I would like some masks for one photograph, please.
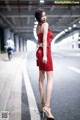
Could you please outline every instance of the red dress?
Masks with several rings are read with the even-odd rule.
[[[53,36],[53,34],[51,30],[48,30],[47,39],[47,63],[43,63],[42,58],[43,60],[43,48],[41,47],[40,46],[36,52],[37,62],[37,66],[39,66],[39,70],[48,71],[53,71],[53,66],[51,52],[51,43]],[[38,41],[39,43],[43,43],[43,33],[39,33],[38,36]]]

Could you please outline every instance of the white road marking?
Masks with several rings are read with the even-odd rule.
[[[40,120],[40,116],[39,113],[36,102],[33,91],[31,85],[27,71],[27,60],[25,59],[23,63],[23,75],[25,83],[27,93],[29,105],[30,114],[31,116],[31,120]]]
[[[80,74],[80,69],[73,67],[68,67],[69,69]]]

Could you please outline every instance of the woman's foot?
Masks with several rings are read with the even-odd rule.
[[[54,120],[54,116],[52,115],[50,107],[45,105],[43,108],[43,113],[46,115],[47,119]]]

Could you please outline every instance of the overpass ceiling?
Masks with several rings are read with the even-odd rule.
[[[80,27],[79,20],[80,22],[80,5],[79,7],[80,3],[79,5],[64,5],[54,4],[54,0],[45,0],[44,4],[40,4],[39,1],[40,0],[0,0],[0,26],[7,27],[5,26],[9,26],[14,32],[19,34],[23,36],[27,36],[32,37],[33,35],[33,30],[35,18],[34,17],[35,10],[40,7],[41,7],[46,10],[47,16],[47,21],[48,21],[51,28],[54,32],[54,36],[58,34],[60,32],[64,30],[70,26],[72,26],[72,25],[77,23],[77,26]],[[58,1],[60,0],[55,0]]]

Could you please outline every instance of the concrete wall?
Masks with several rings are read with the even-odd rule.
[[[56,48],[57,49],[62,49],[69,50],[73,50],[74,49],[75,50],[80,49],[78,44],[80,43],[78,41],[79,37],[79,32],[77,31],[75,32],[70,34],[70,36],[66,37],[68,38],[63,39],[59,42],[55,44],[52,43],[52,49]]]

